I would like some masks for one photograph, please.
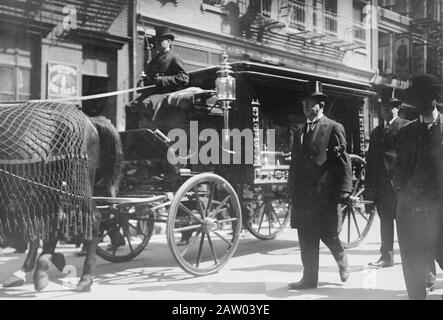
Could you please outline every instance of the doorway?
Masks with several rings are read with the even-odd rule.
[[[82,90],[83,96],[105,93],[109,92],[109,77],[92,76],[88,75],[82,75]],[[85,114],[91,117],[97,116],[101,115],[106,116],[106,107],[109,103],[108,98],[107,97],[103,98],[89,100],[82,101],[82,109]]]

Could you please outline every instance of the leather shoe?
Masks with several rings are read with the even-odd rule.
[[[308,282],[303,279],[302,278],[299,282],[293,283],[289,283],[288,286],[288,290],[303,290],[317,288],[317,284],[311,283]]]
[[[393,267],[394,265],[394,261],[392,257],[390,260],[386,260],[386,259],[381,258],[376,262],[369,263],[369,266],[372,266],[378,268],[384,268]]]
[[[350,273],[349,268],[348,266],[340,266],[339,269],[340,278],[342,282],[346,282],[349,277]]]

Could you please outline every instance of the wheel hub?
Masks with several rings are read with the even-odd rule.
[[[202,223],[202,228],[203,226],[204,231],[208,232],[213,231],[217,231],[220,227],[218,220],[211,218],[205,218]]]

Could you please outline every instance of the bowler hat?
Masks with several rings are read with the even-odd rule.
[[[384,87],[382,88],[381,97],[381,102],[384,104],[389,104],[393,106],[398,106],[402,104],[402,101],[398,99],[399,94],[399,90],[395,89],[397,88],[388,87]]]
[[[420,94],[423,94],[423,90],[426,90],[426,92],[430,92],[427,90],[432,90],[433,93],[437,95],[441,93],[442,87],[442,86],[439,81],[434,75],[430,74],[424,74],[417,76],[412,79],[410,87],[407,90],[408,96]]]
[[[319,81],[309,81],[307,84],[306,88],[305,97],[319,97],[324,99],[325,101],[328,97],[328,96],[322,92],[322,83]]]
[[[175,38],[171,31],[169,27],[161,26],[157,27],[155,27],[155,31],[156,33],[154,38],[155,40],[164,39],[169,39],[174,40]]]

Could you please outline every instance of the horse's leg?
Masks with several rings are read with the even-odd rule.
[[[62,272],[66,264],[65,258],[63,254],[61,253],[56,253],[55,250],[58,242],[58,238],[54,238],[49,241],[50,242],[45,242],[43,245],[43,249],[42,254],[49,254],[51,255],[50,259],[53,264],[54,264],[58,271]]]
[[[64,267],[64,256],[60,254],[54,254],[55,248],[57,244],[58,240],[55,236],[50,241],[44,242],[42,254],[40,256],[37,261],[36,267],[33,278],[34,286],[37,291],[41,291],[48,285],[49,281],[49,277],[47,273],[50,263],[54,263],[59,271],[62,271]],[[57,258],[53,260],[53,255],[57,255]]]
[[[30,242],[29,245],[29,250],[26,258],[22,268],[25,272],[30,272],[34,269],[37,257],[38,250],[39,246],[39,238],[35,240]]]
[[[84,263],[82,275],[79,282],[74,290],[74,291],[79,292],[89,292],[91,288],[93,280],[92,279],[92,274],[95,268],[96,264],[96,254],[98,237],[99,227],[100,222],[97,218],[92,227],[93,228],[92,233],[92,240],[85,241],[84,243],[87,254]],[[94,210],[98,210],[94,206]]]
[[[24,285],[26,278],[26,273],[31,272],[34,268],[36,262],[37,254],[39,246],[39,240],[38,239],[29,242],[29,250],[27,254],[22,268],[14,272],[11,276],[7,278],[3,284],[3,287],[16,287]]]

